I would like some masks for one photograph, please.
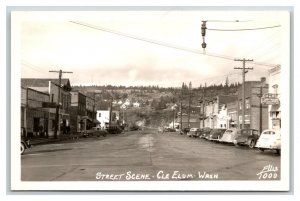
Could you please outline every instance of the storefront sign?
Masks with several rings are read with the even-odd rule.
[[[261,99],[261,103],[265,105],[272,105],[279,104],[280,102],[278,98],[277,99],[277,94],[267,93],[263,95]]]

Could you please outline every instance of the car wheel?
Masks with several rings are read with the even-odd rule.
[[[25,146],[22,142],[21,144],[21,154],[24,154],[25,150]]]
[[[276,153],[280,155],[281,154],[281,150],[279,148],[278,150],[277,148]]]
[[[259,151],[264,152],[264,149],[260,148]]]
[[[253,140],[251,140],[249,144],[249,148],[252,148],[250,149],[254,148],[255,144],[255,141]]]

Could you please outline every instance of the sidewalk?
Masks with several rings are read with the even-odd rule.
[[[30,140],[30,145],[38,145],[47,144],[51,143],[64,141],[71,140],[78,140],[80,136],[79,135],[67,134],[69,135],[63,134],[64,135],[59,135],[56,139],[52,137],[51,138],[41,137],[36,137],[28,139]]]

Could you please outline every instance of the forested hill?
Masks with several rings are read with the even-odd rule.
[[[114,99],[114,103],[120,103],[119,106],[127,100],[131,105],[134,103],[139,103],[141,107],[149,107],[157,110],[166,109],[171,106],[180,102],[180,99],[184,105],[188,104],[189,96],[191,100],[190,105],[199,105],[199,100],[204,97],[207,99],[219,95],[235,95],[237,91],[239,85],[238,83],[232,84],[222,85],[213,85],[205,87],[201,86],[194,88],[189,89],[187,84],[183,83],[181,88],[165,88],[157,86],[132,86],[128,87],[122,86],[114,86],[110,85],[104,86],[72,86],[72,91],[79,91],[90,97],[95,97],[97,104],[98,109],[106,109],[109,105],[110,100]]]

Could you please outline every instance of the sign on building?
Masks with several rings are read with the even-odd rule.
[[[261,103],[265,105],[275,105],[280,103],[279,98],[278,100],[277,94],[267,93],[263,95],[261,99]]]

